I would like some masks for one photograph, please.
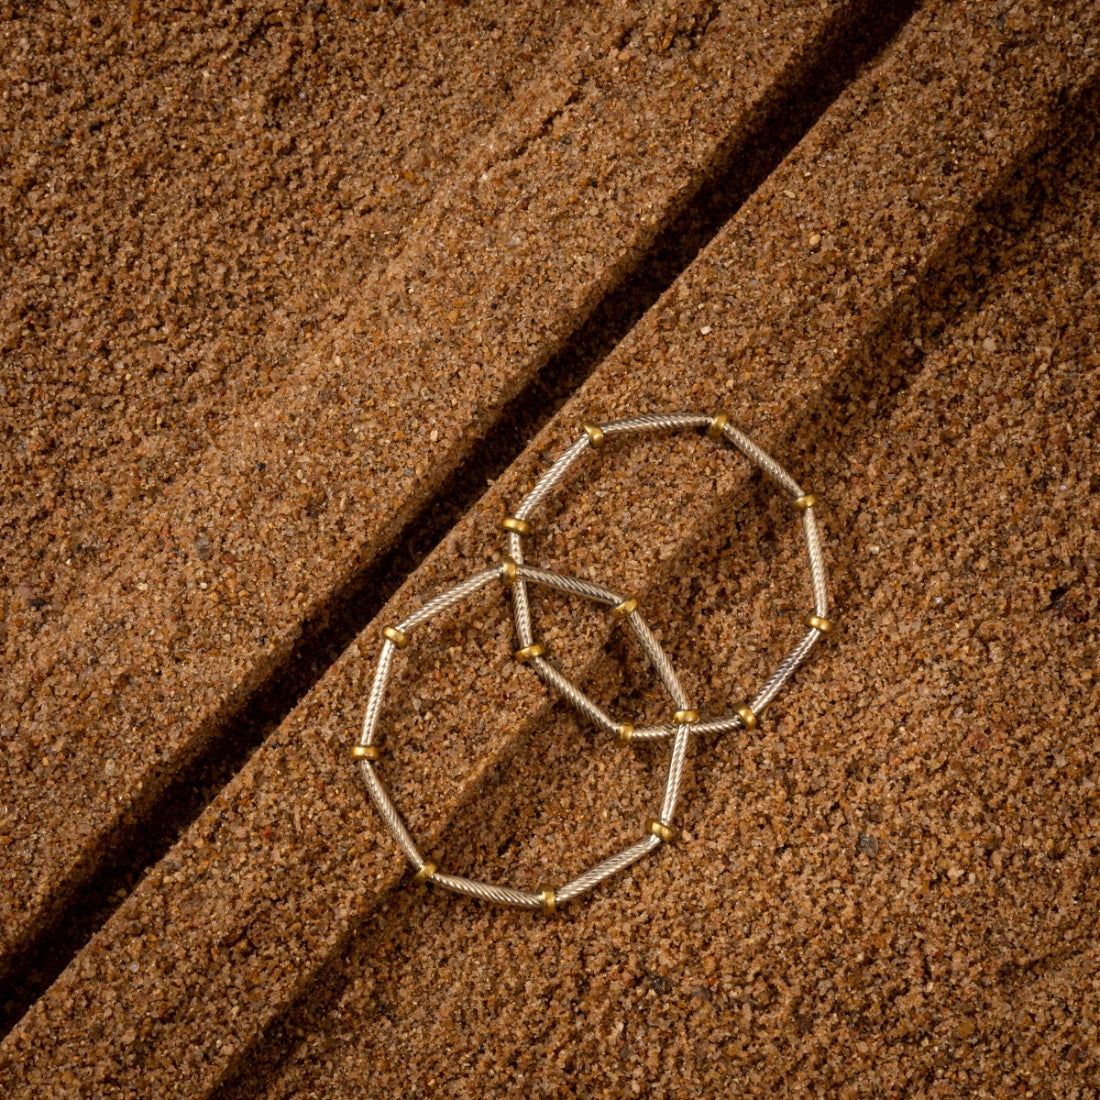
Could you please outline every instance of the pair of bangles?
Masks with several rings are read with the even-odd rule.
[[[680,793],[686,753],[691,735],[756,729],[761,714],[829,629],[825,568],[814,513],[815,495],[805,492],[779,464],[730,422],[726,413],[711,414],[644,415],[597,425],[585,422],[583,434],[551,465],[512,514],[500,521],[507,546],[498,564],[465,579],[427,602],[395,626],[386,626],[360,736],[352,751],[377,811],[414,869],[416,882],[431,882],[465,896],[548,913],[595,887],[676,837],[673,821]],[[381,755],[375,736],[395,655],[409,645],[414,628],[457,605],[487,584],[496,582],[510,589],[518,646],[513,656],[533,670],[541,680],[598,727],[614,735],[619,742],[672,740],[661,810],[647,821],[644,835],[637,842],[561,886],[543,886],[533,892],[492,884],[445,872],[421,854],[376,769]],[[711,439],[727,441],[782,488],[801,519],[808,559],[813,609],[805,621],[807,630],[754,697],[727,716],[703,719],[686,697],[680,680],[633,598],[594,583],[534,567],[524,562],[523,539],[531,533],[531,517],[585,451],[603,448],[618,436],[702,428]],[[635,727],[630,721],[616,721],[551,662],[533,632],[528,593],[530,584],[589,599],[604,606],[630,629],[672,701],[671,720],[666,724]]]

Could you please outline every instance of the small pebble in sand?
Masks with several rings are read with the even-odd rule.
[[[860,854],[877,855],[879,850],[879,842],[877,838],[866,834],[860,834],[857,841],[856,849]]]

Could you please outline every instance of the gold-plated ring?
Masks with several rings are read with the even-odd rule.
[[[549,915],[555,912],[557,904],[557,900],[555,890],[547,886],[542,886],[539,891],[540,907],[543,913]]]
[[[823,633],[829,633],[832,628],[831,620],[811,614],[805,620],[806,625],[818,630]]]
[[[757,728],[758,724],[758,719],[755,713],[745,704],[737,708],[737,712],[741,719],[744,729],[751,730]]]
[[[529,534],[531,529],[530,523],[512,516],[508,515],[501,520],[499,525],[502,530],[513,532],[522,536]]]
[[[546,651],[546,647],[542,643],[536,642],[513,652],[515,659],[521,663],[525,663],[537,657],[544,655]]]
[[[507,555],[502,555],[500,560],[501,568],[501,575],[504,584],[510,586],[514,584],[517,577],[517,573],[518,569],[517,564],[513,558]]]
[[[592,446],[597,448],[603,446],[605,442],[605,435],[603,431],[599,426],[588,421],[584,421],[582,424],[583,429],[591,442]]]
[[[431,861],[426,861],[415,874],[413,881],[418,884],[430,881],[438,870],[438,865]]]
[[[616,727],[616,739],[619,744],[628,744],[631,740],[633,736],[635,728],[634,724],[628,721],[624,721]]]
[[[351,748],[350,753],[351,758],[355,760],[360,760],[377,761],[381,755],[380,748],[376,745],[366,745],[356,744]]]
[[[647,831],[656,836],[664,843],[669,843],[676,837],[676,830],[658,819],[650,819],[647,823]]]
[[[611,614],[619,618],[626,618],[635,611],[639,603],[638,599],[634,597],[629,597],[611,609]]]
[[[792,503],[795,508],[804,511],[814,507],[817,502],[817,496],[813,493],[808,493],[793,500]]]
[[[382,632],[385,638],[398,648],[405,648],[409,643],[410,639],[406,633],[395,627],[389,626],[384,626]]]
[[[729,421],[729,417],[727,413],[723,412],[718,412],[713,417],[706,431],[707,436],[715,440],[720,440],[723,436],[723,430],[725,426]]]
[[[694,709],[683,709],[675,711],[672,717],[672,722],[678,725],[689,724],[699,721],[699,712]]]

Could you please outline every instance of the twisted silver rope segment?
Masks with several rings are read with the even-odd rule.
[[[361,736],[351,753],[358,760],[374,804],[421,881],[431,881],[462,895],[516,907],[553,912],[556,906],[584,894],[674,838],[673,820],[679,800],[687,751],[692,735],[755,729],[762,713],[829,629],[825,564],[813,510],[817,497],[808,493],[769,455],[719,412],[713,415],[691,414],[643,415],[599,425],[584,423],[584,432],[545,472],[512,515],[501,521],[506,534],[506,552],[499,566],[477,573],[428,601],[396,626],[383,629],[385,637],[368,700]],[[519,660],[529,664],[538,677],[598,727],[616,734],[620,742],[673,739],[659,817],[649,820],[644,838],[560,887],[543,887],[536,893],[486,883],[443,872],[422,857],[373,767],[380,752],[373,742],[395,651],[409,644],[408,632],[433,616],[452,608],[494,578],[502,580],[511,590]],[[637,602],[601,585],[526,565],[522,539],[532,531],[531,516],[563,480],[574,462],[587,450],[602,447],[615,436],[702,428],[710,438],[724,439],[788,493],[793,505],[800,511],[808,558],[814,612],[806,619],[809,629],[753,698],[733,714],[703,720],[688,701],[677,673],[637,607]],[[669,724],[636,727],[630,722],[618,723],[544,656],[545,648],[534,639],[528,584],[533,583],[610,606],[615,617],[624,618],[676,707]]]
[[[438,871],[438,867],[422,856],[374,767],[380,753],[374,739],[396,651],[410,644],[409,632],[433,617],[452,608],[494,579],[514,586],[522,581],[543,585],[571,595],[580,595],[609,607],[629,623],[677,705],[683,703],[683,693],[670,662],[639,613],[618,594],[598,584],[544,570],[518,565],[507,556],[497,567],[479,572],[432,598],[393,627],[385,627],[383,644],[372,683],[360,738],[351,753],[357,759],[375,808],[422,881],[431,881],[462,895],[523,908],[544,908],[556,906],[557,893],[547,887],[536,894]],[[529,663],[545,682],[597,725],[617,735],[623,728],[542,655],[542,647],[535,647],[538,652],[515,654],[520,659]],[[643,856],[659,839],[651,836],[569,884],[573,897]]]

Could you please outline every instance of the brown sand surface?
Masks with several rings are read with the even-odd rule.
[[[8,443],[0,454],[7,659],[25,650],[37,627],[65,611],[171,486],[194,472],[198,455],[225,429],[274,396],[317,334],[342,320],[364,284],[395,255],[414,218],[559,40],[577,26],[574,5],[412,5],[404,12],[352,4],[333,9],[301,4],[176,10],[164,21],[138,6],[107,15],[98,4],[73,5],[0,22],[4,92],[0,122],[3,308],[0,395]],[[440,65],[458,55],[466,64]]]
[[[717,160],[730,156],[758,116],[857,5],[836,1],[807,12],[799,5],[738,4],[715,13],[687,3],[647,11],[614,4],[589,15],[574,34],[555,35],[554,49],[480,137],[476,119],[459,129],[470,148],[424,208],[410,213],[399,249],[360,278],[344,318],[331,318],[267,395],[245,401],[189,468],[150,499],[135,499],[133,513],[104,519],[119,547],[104,565],[90,567],[72,599],[46,616],[37,596],[17,605],[6,626],[16,651],[0,703],[14,762],[4,778],[0,897],[5,959],[41,928],[105,858],[121,825],[150,809],[174,772],[194,756],[290,651],[306,622],[323,618],[335,591],[383,549],[468,450],[498,408],[545,362]],[[758,34],[768,48],[746,60],[742,43]],[[482,64],[458,50],[455,64]],[[454,109],[482,112],[484,105],[469,102]]]
[[[1100,1067],[1095,959],[1097,570],[1096,277],[1100,190],[1092,158],[1097,126],[1096,94],[1072,95],[1094,77],[1094,24],[1019,6],[996,17],[929,4],[874,70],[858,81],[378,618],[390,623],[447,582],[492,560],[492,520],[575,434],[580,416],[724,407],[830,503],[822,512],[840,628],[750,737],[698,740],[677,843],[550,921],[396,887],[402,867],[343,755],[359,718],[379,629],[371,626],[0,1046],[0,1069],[15,1095],[306,1095],[553,1095],[722,1094],[1088,1095]],[[563,880],[637,835],[662,776],[663,750],[612,747],[560,707],[514,662],[502,594],[495,589],[421,636],[395,683],[384,771],[414,830],[445,866],[520,885]],[[707,441],[678,438],[609,450],[559,492],[532,544],[532,557],[639,593],[693,696],[711,714],[738,702],[787,648],[808,600],[800,544],[786,505],[730,455]],[[563,665],[612,707],[661,711],[650,677],[601,618],[540,596],[542,633]]]

